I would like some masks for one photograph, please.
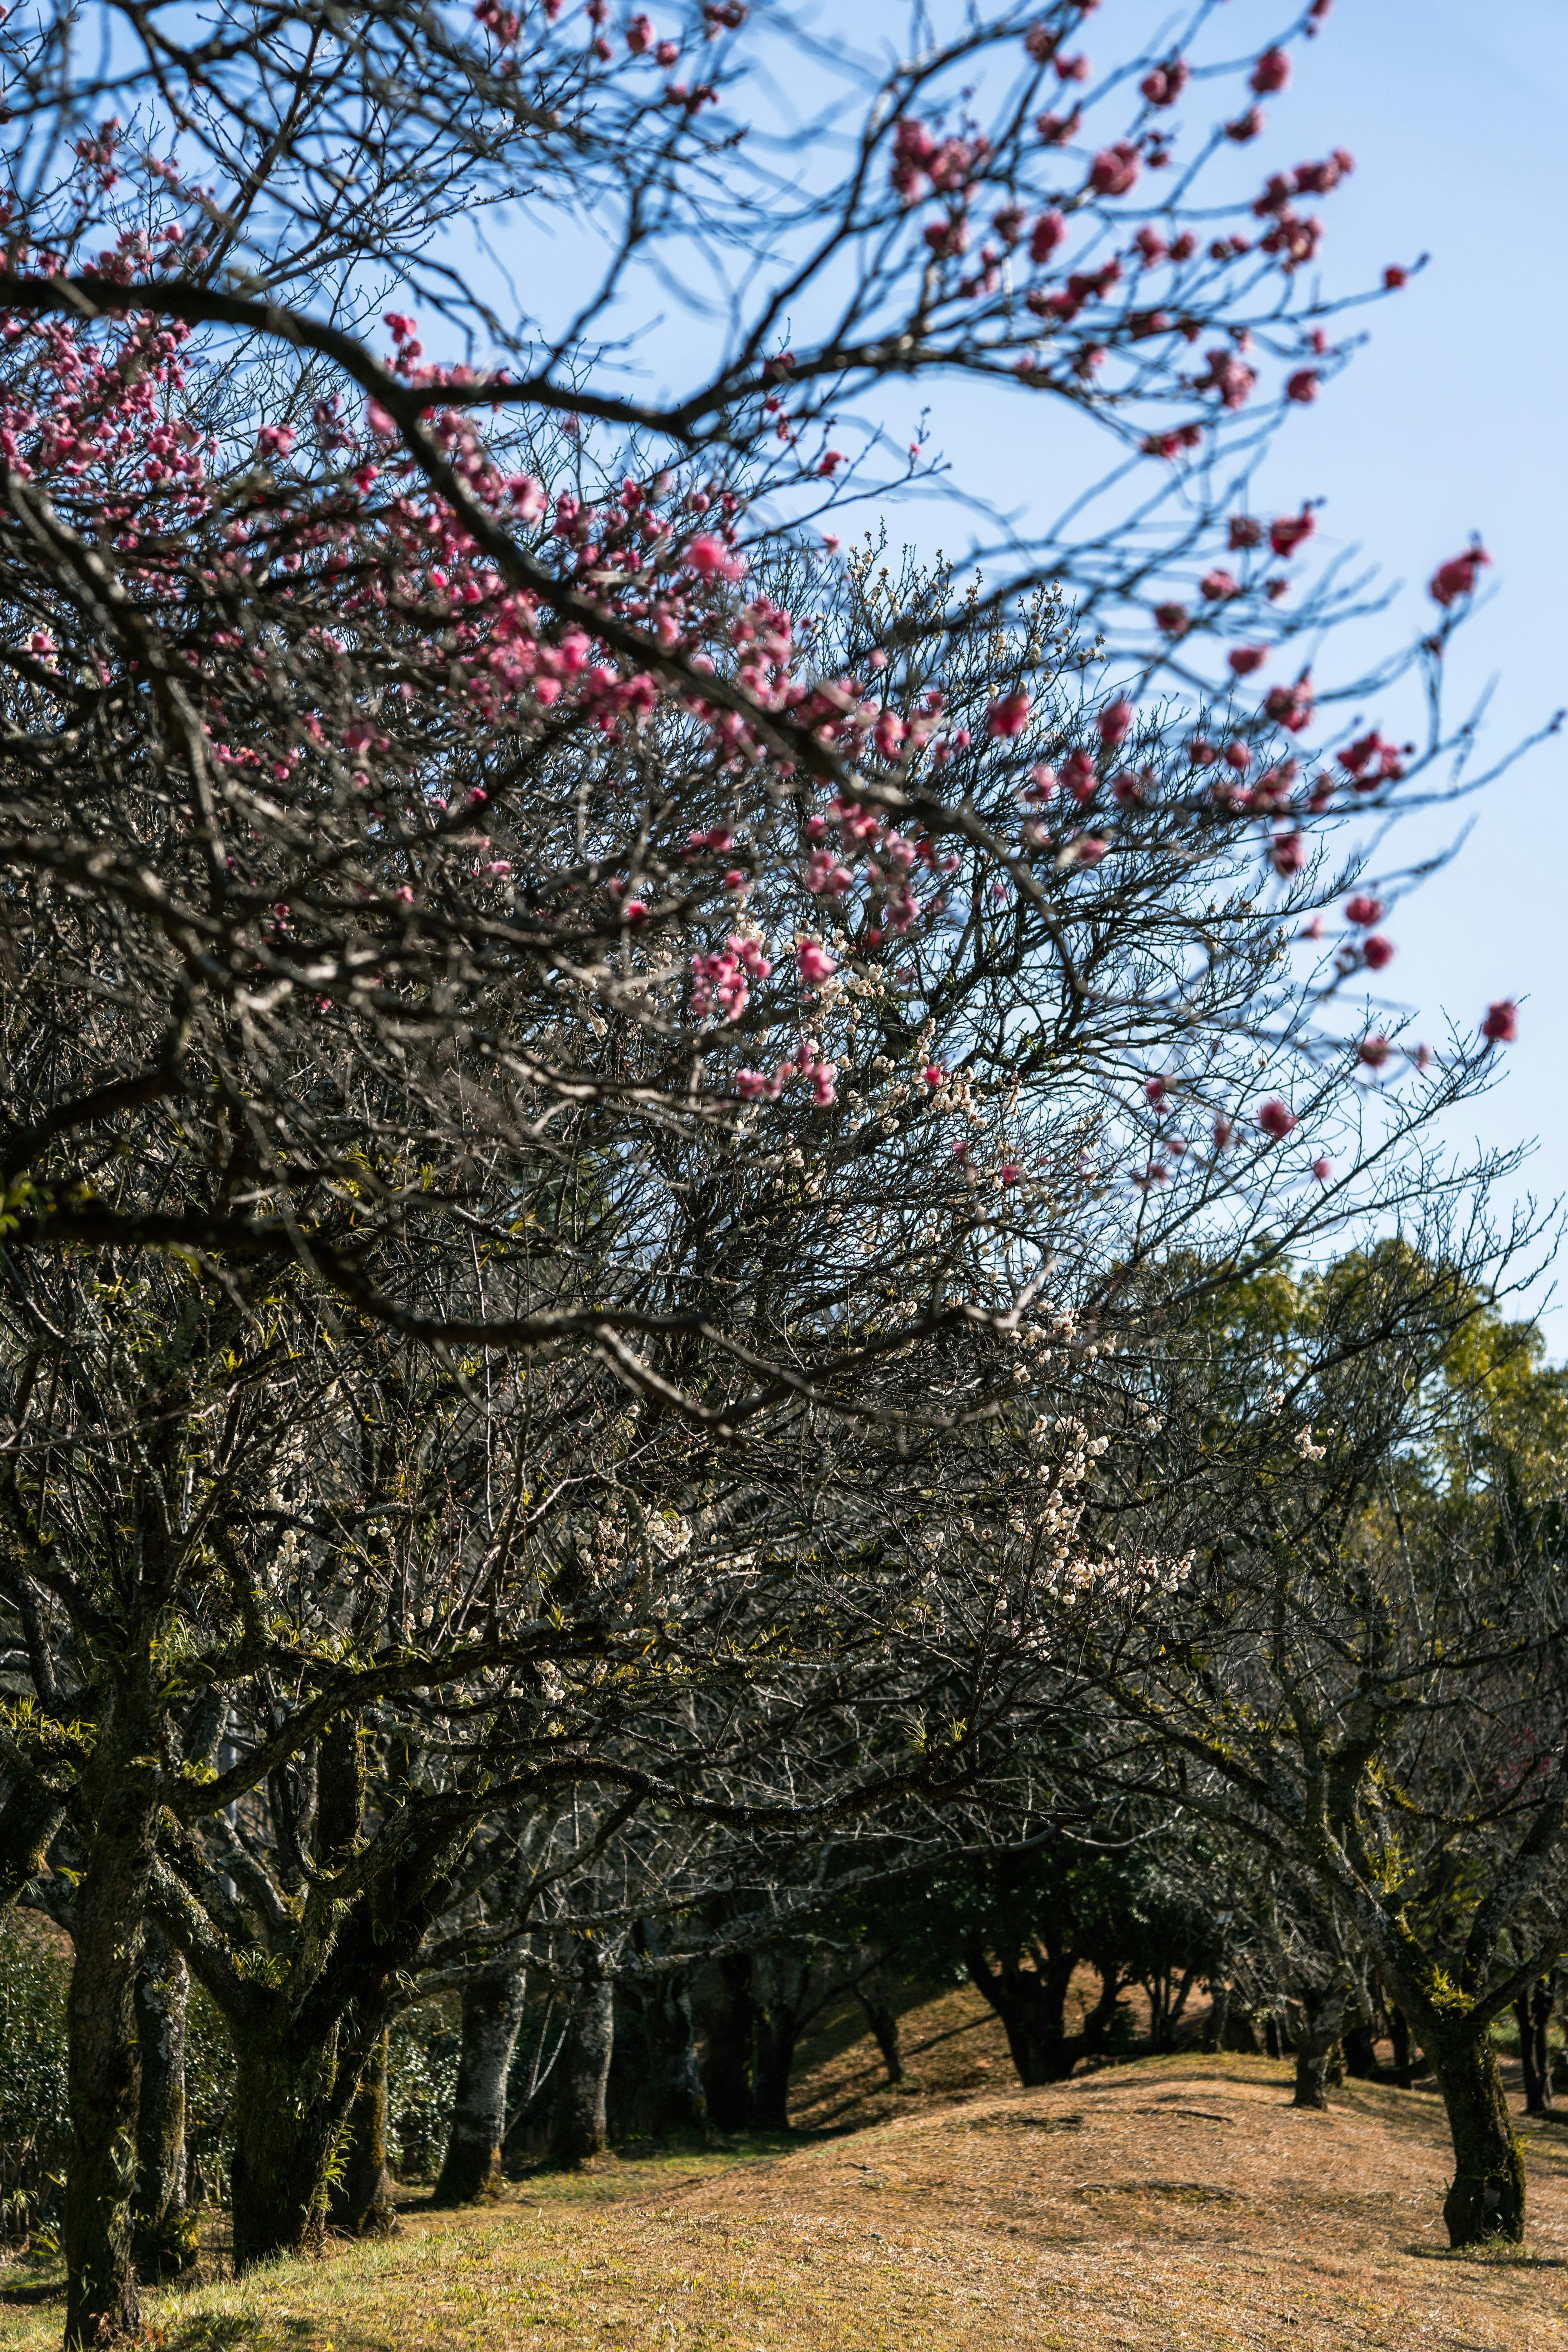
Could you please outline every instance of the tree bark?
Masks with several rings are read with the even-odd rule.
[[[67,2009],[69,2130],[64,2234],[68,2275],[65,2344],[68,2347],[93,2345],[139,2331],[141,2315],[133,2252],[132,2204],[137,2166],[136,2137],[140,2080],[135,2011],[135,1990],[153,1849],[157,1768],[152,1752],[130,1732],[122,1716],[103,1726],[90,1770],[103,1788],[75,1901],[75,1956]]]
[[[191,2266],[197,2252],[197,2223],[185,2197],[185,2112],[184,2051],[189,1979],[184,1956],[151,1920],[145,1925],[142,1956],[134,1995],[141,2074],[137,2130],[137,2180],[133,2207],[133,2251],[141,2276],[152,2284]]]
[[[1321,1990],[1310,1991],[1301,1998],[1306,2025],[1298,2047],[1293,2106],[1321,2111],[1328,2107],[1327,2090],[1343,2019],[1345,2002],[1342,1986],[1335,1983]]]
[[[891,1986],[885,1965],[879,1963],[856,1985],[857,1995],[880,2053],[889,2084],[897,2086],[905,2080],[899,2017],[893,2003]]]
[[[1521,2148],[1513,2132],[1489,2031],[1478,2033],[1441,2032],[1423,2037],[1445,2100],[1456,2158],[1456,2177],[1445,2201],[1444,2212],[1452,2249],[1496,2239],[1517,2244],[1524,2235],[1525,2177]]]
[[[329,2213],[333,2228],[357,2237],[384,2237],[395,2234],[399,2227],[392,2195],[392,2181],[387,2161],[387,2093],[389,2032],[384,2027],[363,2067],[349,2116],[342,2168],[329,2193]]]
[[[557,2086],[552,2108],[549,2156],[552,2165],[575,2170],[604,2153],[607,2144],[606,2089],[613,2050],[614,2022],[613,1984],[600,1973],[595,1956],[588,1955],[572,1996],[564,2042],[556,2066]]]
[[[788,2128],[787,2102],[795,2048],[810,1978],[809,1963],[790,1950],[765,1949],[757,1956],[753,1975],[755,2032],[752,2080],[754,2120],[761,2128],[783,2131]]]
[[[1063,2079],[1070,2074],[1080,2047],[1067,2035],[1065,2021],[1066,1999],[1076,1956],[1065,1954],[1044,1969],[1027,1969],[1005,1959],[993,1970],[981,1938],[970,1937],[963,1947],[969,1977],[1002,2021],[1020,2084],[1034,2086]]]
[[[437,2206],[470,2204],[498,2194],[500,2183],[501,2145],[505,2131],[508,2075],[523,2009],[525,1972],[513,1965],[479,1970],[463,1988],[461,2011],[461,2048],[449,2137],[434,2197]]]
[[[336,2030],[326,2046],[300,2057],[285,2032],[233,2025],[236,2050],[235,2140],[232,2185],[235,2270],[239,2273],[284,2252],[318,2252],[324,2234],[329,2163],[347,2103],[339,2082]]]

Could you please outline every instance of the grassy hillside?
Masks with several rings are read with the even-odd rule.
[[[1429,2092],[1350,2085],[1326,2117],[1290,2110],[1288,2071],[1259,2059],[1185,2057],[1121,2066],[1044,2091],[1011,2087],[967,1998],[953,1994],[910,2017],[905,2033],[921,2090],[898,2098],[875,2091],[872,2053],[842,2024],[818,2037],[802,2087],[802,2117],[873,2105],[888,2113],[860,2128],[798,2133],[791,2142],[616,2159],[578,2180],[533,2175],[497,2208],[454,2219],[408,2200],[397,2239],[150,2300],[155,2340],[174,2352],[977,2352],[1027,2345],[1036,2352],[1568,2352],[1568,2127],[1530,2130],[1531,2242],[1523,2256],[1449,2258],[1439,2211],[1449,2163],[1439,2106]],[[0,2346],[42,2352],[58,2334],[50,2279],[0,2273]]]

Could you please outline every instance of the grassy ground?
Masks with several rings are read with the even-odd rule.
[[[1017,2090],[968,1995],[952,1994],[910,2016],[905,2035],[918,2089],[900,2096],[877,2089],[873,2054],[846,2019],[827,2020],[805,2054],[798,2131],[788,2139],[613,2159],[588,2176],[526,2178],[500,2206],[460,2217],[433,2214],[410,2195],[396,2239],[148,2299],[153,2340],[176,2352],[1568,2352],[1568,2128],[1530,2130],[1531,2243],[1522,2256],[1457,2259],[1446,2254],[1439,2210],[1449,2163],[1441,2112],[1432,2093],[1352,2084],[1324,2117],[1289,2107],[1289,2071],[1260,2059],[1184,2057],[1121,2066],[1046,2090]],[[52,2277],[0,2273],[0,2347],[40,2352],[58,2337]]]

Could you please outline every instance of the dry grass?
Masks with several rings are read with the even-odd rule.
[[[1044,2091],[1013,2088],[968,1996],[944,1995],[906,2021],[906,2045],[921,2089],[904,2097],[876,2091],[869,2048],[832,2020],[816,2037],[799,2106],[817,2133],[768,2148],[650,2153],[573,2180],[535,2175],[496,2209],[454,2218],[407,2204],[399,2238],[148,2300],[156,2337],[177,2352],[982,2352],[1026,2345],[1034,2352],[1568,2352],[1568,2135],[1545,2126],[1529,2134],[1532,2239],[1525,2256],[1448,2258],[1439,2215],[1449,2160],[1440,2111],[1431,2093],[1351,2085],[1324,2117],[1289,2109],[1288,2071],[1257,2059],[1188,2056],[1114,2068]],[[58,2336],[59,2306],[0,2292],[0,2347],[39,2352]],[[890,2111],[853,2134],[822,2132],[820,2118],[848,2122],[868,2106]]]

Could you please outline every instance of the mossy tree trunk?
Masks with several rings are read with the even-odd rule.
[[[341,2154],[342,2161],[329,2196],[329,2216],[334,2228],[358,2237],[389,2236],[398,2229],[387,2158],[387,2117],[389,2031],[384,2028],[363,2068],[349,2115]]]
[[[139,2331],[141,2317],[133,2251],[132,2201],[136,2182],[140,2073],[134,2008],[144,1908],[152,1874],[159,1775],[150,1711],[123,1685],[111,1703],[83,1780],[83,1809],[92,1821],[73,1917],[74,1962],[67,2007],[69,2134],[63,2236],[68,2273],[65,2344],[88,2345]]]
[[[135,1983],[135,2010],[141,2073],[137,2130],[137,2178],[134,2202],[133,2248],[141,2276],[153,2283],[189,2267],[197,2255],[196,2218],[188,2207],[185,2192],[185,2037],[189,1979],[185,1958],[151,1920],[145,1927],[142,1962]]]
[[[235,2138],[232,2185],[235,2270],[243,2272],[282,2252],[319,2252],[324,2232],[330,2162],[349,2102],[340,2095],[336,2031],[323,2047],[300,2052],[284,2019],[268,2018],[236,2033]]]
[[[1523,2241],[1525,2215],[1525,2176],[1522,2152],[1511,2125],[1489,2026],[1478,2030],[1467,2021],[1422,2032],[1426,2053],[1435,2067],[1446,2105],[1456,2158],[1456,2174],[1443,2208],[1452,2249],[1495,2240],[1516,2243]]]
[[[525,1978],[522,1969],[511,1965],[478,1971],[464,1987],[461,2004],[461,2048],[449,2137],[435,2197],[437,2205],[463,2205],[494,2195],[500,2187],[502,2141],[505,2131],[508,2075],[522,2012]]]

